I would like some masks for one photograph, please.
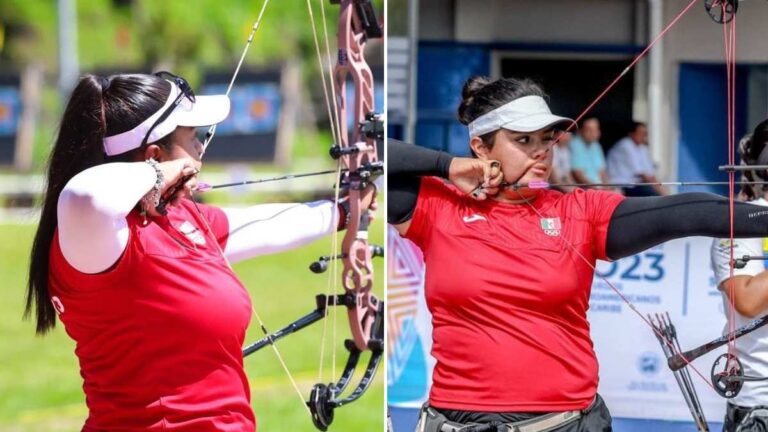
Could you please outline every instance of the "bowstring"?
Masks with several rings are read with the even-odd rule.
[[[727,148],[729,164],[735,166],[735,111],[736,71],[735,67],[736,53],[736,12],[730,20],[724,20],[723,26],[723,40],[726,71],[727,133]],[[734,248],[735,226],[735,173],[732,169],[728,174],[729,192],[729,277],[732,281],[735,273]],[[727,314],[729,335],[727,349],[728,357],[735,355],[735,338],[732,332],[736,329],[735,286],[731,282],[728,287],[728,306]],[[727,1],[720,4],[723,16],[725,16]],[[729,374],[728,362],[726,362],[724,371]]]
[[[242,52],[235,70],[224,95],[229,96],[243,63],[252,42],[259,28],[269,0],[264,0],[256,21],[255,21],[247,40],[246,44]],[[213,138],[216,131],[216,124],[210,126],[209,130],[207,131],[203,147],[203,155]]]
[[[323,0],[318,0],[320,5],[326,54],[326,63],[328,67],[329,76],[332,99],[335,103],[339,103],[338,97],[346,97],[346,95],[336,95],[336,88],[338,77],[334,72],[334,68],[330,48],[327,24],[326,14]],[[338,307],[333,308],[333,331],[331,347],[331,371],[332,377],[336,377],[336,358],[337,352],[335,348],[338,339],[337,332]],[[341,123],[347,119],[341,119],[340,109],[334,109],[334,119],[339,136],[342,130]],[[342,162],[340,157],[338,165],[339,172],[335,189],[335,201],[338,202],[340,190]],[[338,233],[333,246],[332,252],[338,250]],[[338,263],[334,263],[332,269],[338,277]],[[342,140],[350,138],[337,136],[338,140],[336,144],[341,145]],[[333,291],[337,291],[337,285],[334,283]],[[339,281],[334,276],[333,281]],[[340,1],[339,8],[343,6]],[[341,19],[341,9],[340,11],[339,19]],[[350,259],[356,259],[353,257],[347,257]]]
[[[698,0],[691,0],[689,4],[685,7],[666,25],[664,29],[657,34],[654,38],[633,60],[629,65],[622,70],[619,74],[568,126],[564,132],[569,133],[577,127],[579,121],[583,119],[602,98],[609,93],[612,88],[645,56],[656,43],[660,41],[665,34],[695,5]],[[565,134],[558,134],[552,145],[557,145]]]
[[[264,0],[256,21],[255,21],[247,40],[225,94],[229,96],[253,40],[259,28],[268,4],[270,0]],[[297,382],[288,367],[284,359],[276,345],[276,341],[270,341],[270,345],[278,360],[300,400],[301,404],[311,417],[311,412],[305,401]],[[214,242],[220,255],[230,270],[234,273],[232,266],[213,232],[207,219],[201,211],[197,203],[194,198],[194,192],[192,192],[192,200],[198,213],[200,214],[206,230]],[[216,129],[216,125],[212,125],[207,132],[200,159],[204,156],[208,146],[214,137]],[[265,336],[269,336],[269,332],[264,322],[251,301],[251,310]]]
[[[305,401],[297,382],[291,373],[284,359],[276,345],[276,341],[270,340],[269,344],[276,356],[281,366],[287,375],[291,384],[299,398],[302,406],[306,409],[307,413],[311,416],[311,412]],[[212,238],[220,255],[231,272],[234,274],[234,271],[230,262],[212,230],[207,218],[200,209],[192,194],[192,200],[198,213],[202,216],[201,219],[204,224],[209,237]],[[251,301],[251,310],[256,318],[262,331],[266,337],[271,334]]]
[[[336,105],[337,97],[333,69],[333,64],[330,59],[330,52],[327,28],[327,22],[323,0],[319,0],[321,12],[323,30],[328,61],[327,66],[329,70],[327,78],[323,61],[313,9],[310,0],[306,0],[307,9],[309,14],[316,57],[320,73],[325,104],[331,128],[333,144],[340,146],[343,139],[341,132],[340,114]],[[320,358],[318,372],[318,382],[323,382],[324,378],[325,349],[327,341],[328,325],[328,308],[332,295],[338,290],[338,260],[331,260],[325,291],[326,301],[325,315],[320,342]],[[336,362],[337,318],[338,314],[337,307],[333,307],[333,316],[331,344],[331,376],[336,377]],[[336,163],[336,181],[334,187],[334,203],[339,203],[342,165],[341,157]],[[331,248],[328,256],[333,256],[339,248],[339,237],[338,230],[334,230],[331,240]]]
[[[577,126],[579,121],[583,119],[610,91],[639,61],[645,57],[645,56],[682,17],[700,0],[691,0],[689,4],[680,11],[654,38],[633,60],[627,67],[623,69],[611,83],[583,110],[568,127],[565,132],[569,132]],[[561,134],[555,142],[555,145],[562,136]]]

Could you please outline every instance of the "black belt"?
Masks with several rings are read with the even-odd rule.
[[[592,409],[597,401],[597,397],[586,409],[561,412],[549,413],[530,419],[510,423],[496,422],[489,424],[478,424],[474,423],[464,424],[450,421],[441,413],[425,404],[421,411],[417,432],[543,432],[552,431],[563,426],[577,421]]]

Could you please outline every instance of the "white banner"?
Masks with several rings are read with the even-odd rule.
[[[588,316],[592,327],[592,335],[600,364],[600,383],[599,390],[615,417],[691,421],[692,418],[672,373],[667,366],[660,344],[650,327],[597,274],[594,280]],[[721,294],[716,289],[711,268],[710,249],[712,239],[698,237],[672,241],[634,256],[612,263],[600,262],[598,269],[637,309],[645,317],[652,313],[669,313],[684,351],[696,347],[721,335],[725,325],[724,305]],[[724,348],[694,361],[689,370],[708,421],[722,422],[726,401],[715,393],[708,383],[712,365]]]

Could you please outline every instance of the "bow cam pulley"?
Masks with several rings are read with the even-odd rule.
[[[742,388],[744,383],[744,374],[743,367],[739,359],[735,355],[728,353],[724,353],[719,356],[713,364],[711,371],[711,379],[714,391],[721,396],[729,399],[738,395]],[[720,367],[721,360],[724,364]]]
[[[738,9],[739,0],[705,0],[704,3],[705,8],[710,17],[717,23],[722,24],[729,23],[734,17]]]

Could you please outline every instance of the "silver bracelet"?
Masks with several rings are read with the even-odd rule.
[[[161,170],[160,170],[158,161],[152,158],[148,158],[145,162],[149,165],[155,170],[156,176],[156,181],[152,188],[142,199],[145,204],[152,204],[154,208],[159,205],[161,196],[161,192],[165,184],[164,176]]]

